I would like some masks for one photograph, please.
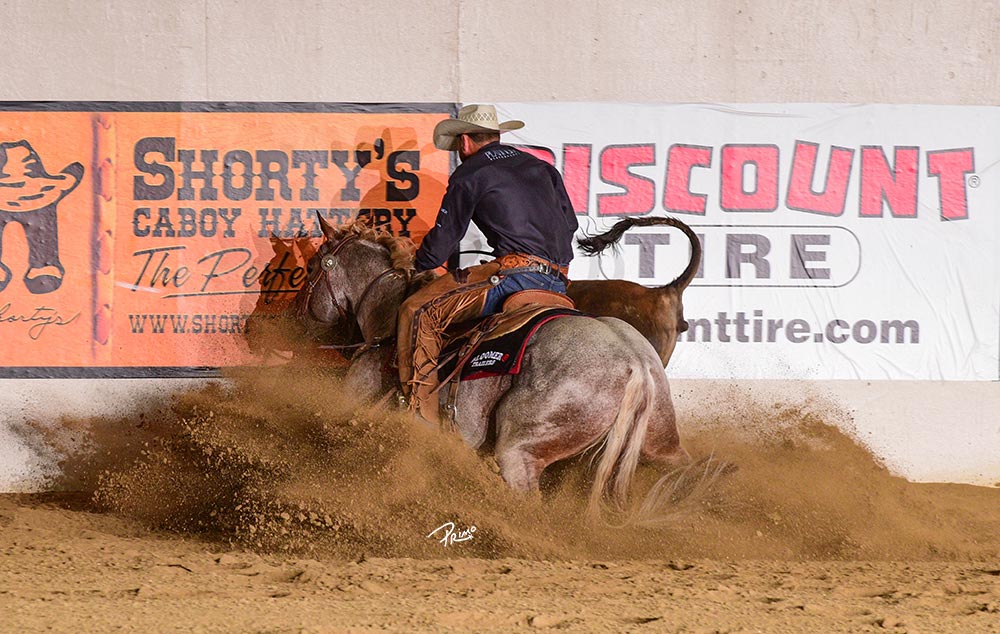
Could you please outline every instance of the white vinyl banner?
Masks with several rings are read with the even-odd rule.
[[[670,215],[687,223],[700,237],[704,251],[698,275],[684,293],[684,312],[691,328],[681,336],[667,373],[677,378],[817,379],[997,380],[1000,363],[1000,322],[997,254],[1000,199],[1000,108],[875,105],[674,105],[600,103],[499,103],[502,120],[523,119],[524,129],[504,135],[504,142],[528,148],[560,168],[584,233],[595,235],[625,216]],[[687,266],[690,250],[687,238],[676,229],[632,228],[620,242],[620,250],[591,258],[578,254],[569,271],[572,279],[622,278],[652,287],[669,283]]]

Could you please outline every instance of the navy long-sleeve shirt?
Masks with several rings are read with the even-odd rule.
[[[434,226],[427,234],[416,254],[415,265],[418,272],[441,266],[456,248],[472,222],[482,231],[495,257],[516,252],[543,258],[561,265],[567,265],[573,257],[572,239],[578,227],[578,222],[559,172],[549,164],[531,155],[496,141],[485,146],[464,161],[452,174]]]

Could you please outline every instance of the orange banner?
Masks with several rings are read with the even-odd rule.
[[[432,148],[432,127],[452,112],[452,105],[320,105],[202,104],[147,105],[107,104],[55,105],[29,112],[22,107],[0,112],[0,371],[7,376],[66,376],[95,374],[114,376],[197,374],[193,369],[245,365],[256,362],[244,335],[249,314],[272,311],[286,303],[305,278],[304,262],[321,240],[318,215],[337,225],[363,213],[397,234],[419,241],[433,223],[450,171],[450,155]]]

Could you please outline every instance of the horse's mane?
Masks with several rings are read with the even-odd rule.
[[[395,236],[384,229],[373,227],[363,219],[356,219],[335,227],[339,237],[345,237],[349,235],[354,235],[359,239],[370,241],[386,247],[389,252],[392,268],[402,271],[412,271],[414,267],[414,257],[416,248],[413,242],[408,238]]]

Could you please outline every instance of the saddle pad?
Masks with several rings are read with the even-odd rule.
[[[524,352],[528,342],[539,327],[551,320],[566,316],[582,316],[582,312],[572,309],[555,307],[538,312],[516,329],[480,342],[474,349],[460,373],[460,379],[464,381],[494,376],[519,373]],[[452,374],[459,359],[457,357],[466,341],[463,336],[448,343],[442,353],[442,358],[453,357],[438,370],[439,381],[444,381]]]

